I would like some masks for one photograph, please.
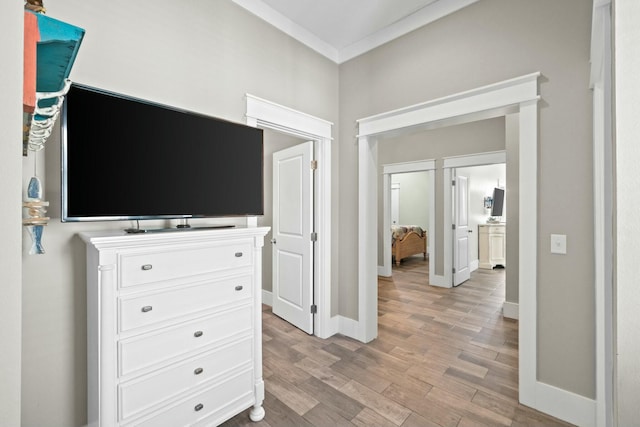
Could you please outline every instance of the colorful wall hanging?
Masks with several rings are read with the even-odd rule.
[[[27,190],[27,197],[22,206],[26,209],[26,215],[23,219],[23,225],[28,227],[33,243],[30,253],[41,254],[45,251],[41,243],[43,228],[49,220],[45,213],[49,203],[43,199],[42,183],[37,175],[35,152],[42,150],[46,141],[49,137],[60,112],[64,98],[71,84],[69,76],[85,32],[83,29],[46,16],[42,0],[26,0],[24,16],[24,76],[23,99],[23,155],[28,156],[29,152],[34,152],[34,175],[30,180]]]

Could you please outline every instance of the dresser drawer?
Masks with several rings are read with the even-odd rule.
[[[210,416],[212,423],[217,411],[221,414],[227,414],[229,407],[247,408],[253,404],[255,400],[253,393],[253,371],[248,370],[213,387],[196,395],[186,399],[153,417],[127,424],[131,426],[152,427],[167,427],[190,426]]]
[[[249,336],[242,340],[223,347],[199,357],[174,365],[163,371],[124,383],[119,386],[119,416],[121,420],[126,420],[166,400],[187,392],[194,387],[202,385],[235,370],[251,368],[253,357],[253,337]]]
[[[247,299],[251,299],[253,290],[251,274],[221,280],[201,282],[155,293],[147,293],[137,296],[130,296],[119,298],[119,328],[121,332],[187,315],[204,310]]]
[[[253,305],[247,305],[221,312],[213,316],[165,328],[160,331],[149,333],[119,341],[118,346],[119,375],[123,376],[139,370],[211,345],[223,339],[232,337],[243,332],[251,331],[253,326]]]
[[[123,254],[119,256],[120,276],[120,287],[124,288],[132,286],[183,277],[187,277],[219,270],[237,268],[252,265],[251,242],[239,243],[202,248],[194,248],[168,251],[164,252],[130,253]]]

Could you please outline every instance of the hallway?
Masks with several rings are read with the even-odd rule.
[[[518,322],[502,318],[501,308],[504,297],[504,270],[476,270],[469,281],[456,288],[447,289],[428,286],[424,282],[428,272],[428,262],[417,256],[406,259],[400,267],[394,267],[393,278],[379,278],[379,337],[368,345],[339,335],[326,340],[309,336],[272,314],[266,305],[263,314],[265,401],[266,418],[258,423],[250,422],[247,411],[226,422],[225,426],[277,427],[282,426],[424,426],[428,427],[503,426],[565,426],[569,425],[517,403],[518,389]]]

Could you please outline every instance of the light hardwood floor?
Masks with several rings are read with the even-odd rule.
[[[325,340],[307,335],[271,313],[270,307],[265,306],[263,312],[263,355],[266,395],[264,405],[266,416],[260,423],[250,422],[247,410],[226,422],[224,426],[286,427],[317,426],[463,427],[470,426],[566,426],[571,425],[518,404],[518,364],[517,321],[502,318],[501,308],[504,297],[504,270],[477,270],[466,283],[456,288],[446,289],[428,286],[428,262],[417,256],[403,261],[400,267],[394,267],[394,278],[379,278],[379,337],[367,345],[339,335]]]

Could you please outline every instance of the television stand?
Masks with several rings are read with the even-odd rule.
[[[112,231],[83,233],[81,237],[86,244],[87,298],[87,423],[92,426],[119,427],[142,422],[148,426],[171,425],[218,425],[230,417],[249,409],[252,421],[260,421],[264,415],[264,389],[262,355],[262,250],[268,227],[236,228],[215,232],[159,234],[140,239],[130,235],[114,235]]]

